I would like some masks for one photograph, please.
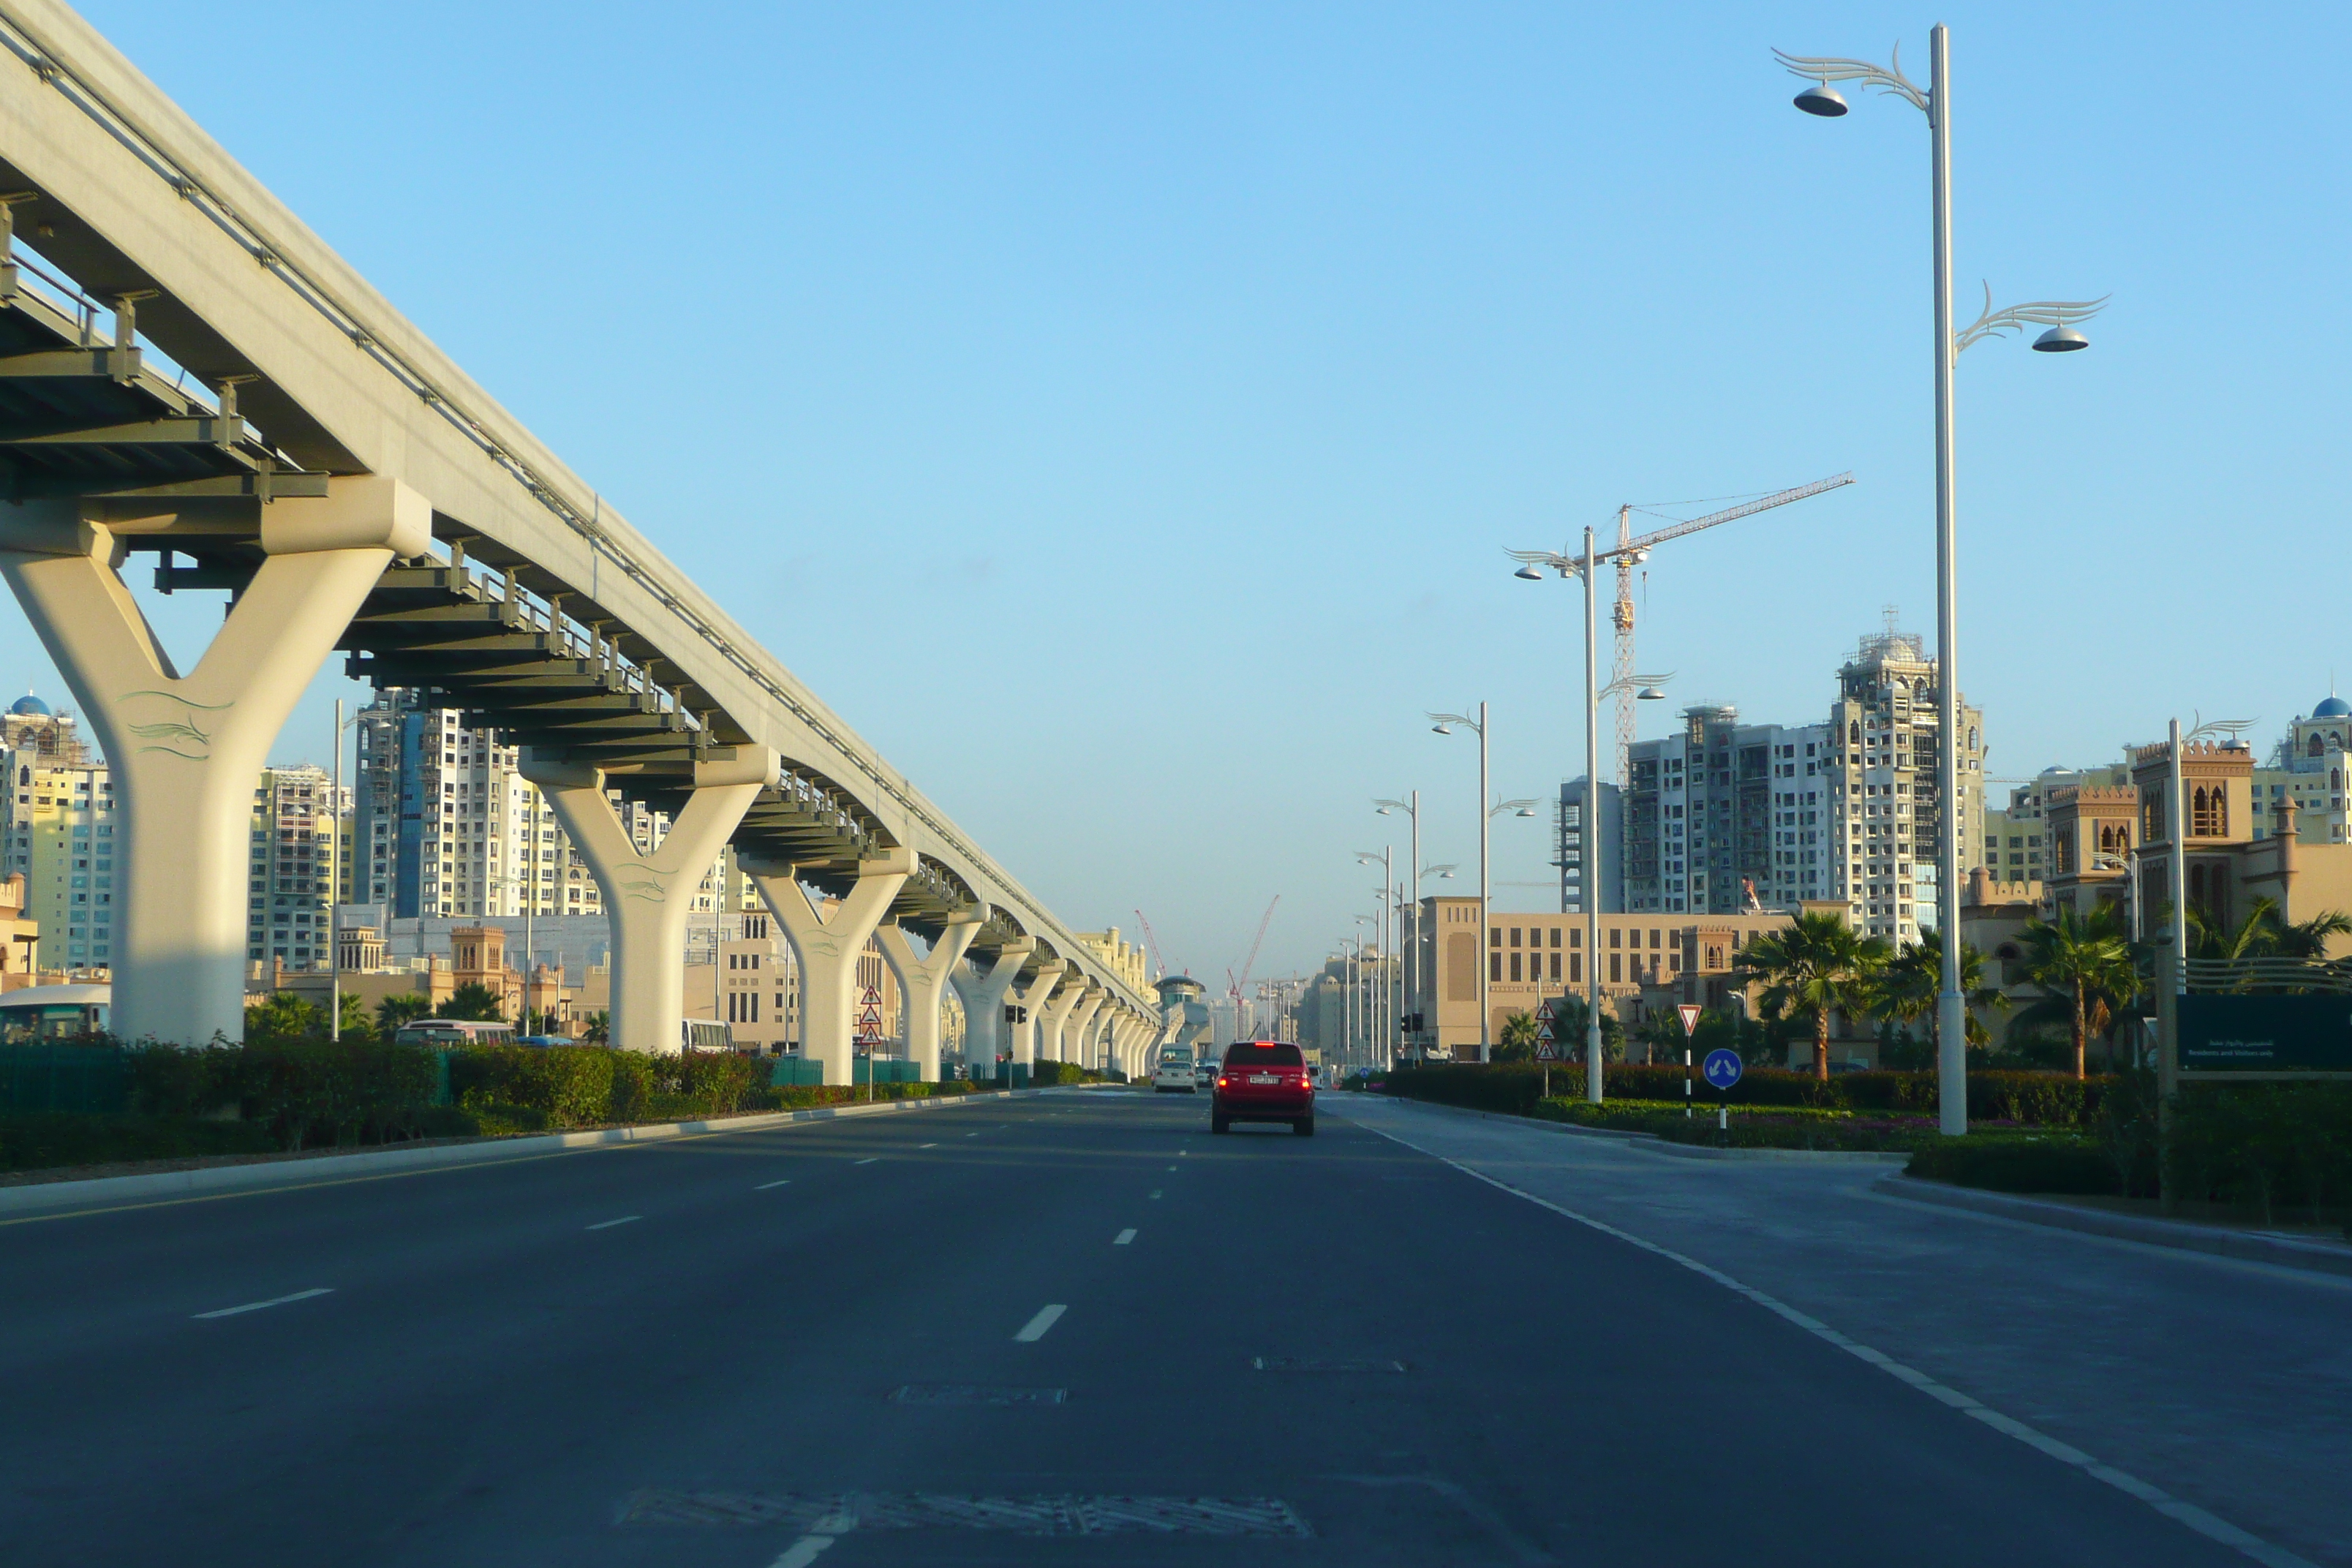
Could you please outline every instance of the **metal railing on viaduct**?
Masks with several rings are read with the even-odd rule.
[[[959,992],[975,1058],[998,1054],[1007,1004],[1030,1007],[1045,1056],[1139,1067],[1157,1034],[1158,1008],[1056,920],[72,11],[49,0],[0,0],[0,569],[48,649],[114,768],[119,830],[113,1020],[121,1035],[195,1042],[242,1032],[248,816],[253,784],[296,700],[332,650],[356,678],[420,691],[509,738],[598,881],[613,929],[612,1037],[635,1049],[677,1048],[687,914],[694,888],[729,844],[793,942],[803,976],[804,1053],[847,1080],[856,954],[877,936],[907,990],[911,1054],[936,1069],[944,989]],[[157,587],[227,589],[226,622],[194,669],[174,668],[121,576],[141,553],[153,555]],[[646,854],[621,828],[608,790],[669,813],[668,837]],[[800,886],[837,895],[823,919]]]

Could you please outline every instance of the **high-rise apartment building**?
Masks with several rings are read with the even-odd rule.
[[[391,918],[448,916],[601,915],[601,891],[541,795],[519,771],[520,749],[499,742],[493,731],[465,728],[459,710],[425,707],[416,692],[388,689],[358,715],[352,834],[354,868],[350,902],[386,905]],[[614,795],[621,826],[643,851],[658,846],[669,826],[667,815]],[[719,889],[708,875],[696,889],[690,909],[708,915]]]
[[[1604,877],[1604,884],[1622,888],[1625,910],[1727,914],[1795,909],[1804,901],[1832,897],[1834,869],[1830,730],[1822,725],[1794,727],[1740,723],[1736,708],[1702,704],[1685,710],[1676,734],[1634,744],[1630,752],[1631,785],[1624,795],[1622,877]]]
[[[266,768],[255,791],[249,846],[247,963],[283,962],[287,968],[326,967],[331,959],[331,914],[336,838],[345,814],[328,771],[313,764]]]
[[[1825,801],[1835,878],[1825,896],[1846,900],[1851,920],[1864,934],[1899,942],[1917,941],[1921,925],[1933,925],[1937,903],[1937,836],[1950,808],[1958,827],[1960,868],[1981,864],[1984,819],[1982,712],[1960,703],[1957,761],[1959,798],[1948,805],[1938,797],[1939,734],[1937,667],[1918,637],[1890,626],[1864,639],[1842,670],[1829,729],[1832,763]]]
[[[0,870],[23,873],[26,882],[26,918],[37,923],[42,963],[81,971],[110,967],[117,901],[114,845],[118,826],[109,769],[91,755],[68,713],[54,713],[35,695],[18,699],[0,719],[0,742],[5,742],[8,785],[0,813]]]

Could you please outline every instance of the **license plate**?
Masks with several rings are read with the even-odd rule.
[[[1280,1081],[1276,1075],[1253,1074],[1247,1080],[1253,1084],[1270,1085]]]

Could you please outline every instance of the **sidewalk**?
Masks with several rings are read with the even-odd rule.
[[[2352,1565],[2352,1279],[2024,1222],[1990,1213],[1918,1203],[1882,1192],[1883,1165],[1669,1159],[1628,1140],[1568,1136],[1514,1119],[1486,1118],[1360,1094],[1332,1094],[1322,1107],[1332,1119],[1380,1131],[1513,1187],[1706,1264],[1971,1397],[2319,1563]],[[1578,1319],[1598,1312],[1608,1346],[1639,1342],[1643,1327],[1639,1301],[1578,1302]]]

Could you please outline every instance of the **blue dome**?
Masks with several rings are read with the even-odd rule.
[[[16,700],[7,711],[15,716],[49,716],[50,712],[48,706],[36,696],[29,694]]]
[[[2313,719],[2323,719],[2352,717],[2352,702],[2332,694],[2315,708],[2312,714]]]

